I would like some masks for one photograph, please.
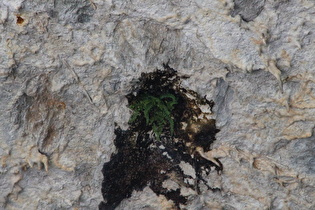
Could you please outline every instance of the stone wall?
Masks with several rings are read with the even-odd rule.
[[[116,0],[0,0],[0,171],[0,208],[9,209],[96,209],[102,200],[101,187],[103,177],[101,171],[104,164],[116,150],[114,143],[114,122],[126,130],[131,112],[127,107],[126,94],[130,93],[135,81],[142,73],[162,69],[166,63],[180,75],[188,77],[181,83],[183,87],[189,88],[215,102],[213,113],[220,131],[208,155],[219,159],[225,167],[220,176],[211,172],[207,179],[210,185],[221,189],[220,193],[205,190],[200,194],[192,194],[186,209],[315,209],[315,139],[314,135],[315,107],[315,2],[311,0],[253,0],[186,0],[132,0],[128,1]],[[156,196],[148,186],[142,191],[135,191],[130,198],[123,201],[117,209],[173,209],[173,204],[162,196]]]

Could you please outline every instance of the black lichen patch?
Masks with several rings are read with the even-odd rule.
[[[203,177],[203,174],[209,174],[212,167],[218,172],[223,171],[223,166],[218,159],[205,158],[204,152],[209,151],[211,145],[215,139],[215,134],[220,131],[215,127],[215,120],[211,118],[211,113],[214,103],[203,98],[193,91],[184,89],[180,85],[181,76],[180,78],[174,70],[165,64],[165,70],[142,74],[133,91],[126,96],[129,102],[129,106],[133,111],[132,118],[129,122],[130,126],[128,130],[121,130],[118,126],[115,130],[116,138],[114,142],[117,149],[117,153],[113,154],[110,161],[105,163],[102,171],[104,178],[102,185],[102,193],[105,200],[99,204],[99,209],[115,209],[123,199],[129,198],[134,190],[141,191],[144,187],[148,186],[158,195],[163,195],[169,200],[173,201],[175,209],[179,209],[188,202],[188,197],[181,194],[180,188],[174,189],[163,188],[163,182],[170,179],[181,187],[189,188],[199,193],[201,183],[209,189],[214,190],[220,190],[211,188]],[[180,166],[181,162],[191,165],[194,170],[196,179],[185,173]],[[202,112],[200,106],[208,107],[208,112]]]

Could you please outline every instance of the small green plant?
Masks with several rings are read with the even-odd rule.
[[[162,132],[166,125],[169,124],[171,135],[173,135],[174,131],[174,122],[172,116],[172,110],[174,109],[174,105],[178,103],[176,97],[170,93],[166,93],[158,97],[146,94],[139,96],[139,99],[135,100],[129,107],[134,111],[128,123],[133,123],[137,120],[142,120],[140,119],[144,117],[147,126],[151,126],[152,129],[155,134],[156,138],[159,140]]]

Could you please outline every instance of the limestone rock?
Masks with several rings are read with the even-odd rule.
[[[195,194],[186,189],[181,189],[182,194],[191,195],[186,209],[315,209],[315,139],[314,135],[315,109],[315,18],[315,2],[311,0],[272,1],[192,0],[185,1],[173,0],[148,1],[138,0],[127,1],[109,0],[51,0],[47,1],[33,0],[0,0],[0,189],[0,209],[97,209],[101,201],[102,167],[116,151],[113,141],[115,122],[123,129],[127,129],[131,112],[127,107],[125,95],[129,94],[136,80],[142,73],[162,69],[165,63],[187,78],[180,84],[215,102],[213,113],[220,131],[210,151],[204,155],[220,159],[224,167],[221,175],[209,174],[207,178],[208,183],[221,189],[220,193],[205,190],[200,194]],[[161,196],[157,196],[147,187],[142,191],[134,191],[131,197],[121,203],[118,209],[163,209],[172,208],[172,202]]]

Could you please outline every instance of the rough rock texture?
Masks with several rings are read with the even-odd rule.
[[[220,131],[209,155],[220,159],[225,168],[219,177],[209,173],[208,184],[220,188],[221,192],[204,191],[200,194],[183,192],[191,197],[186,209],[315,209],[315,138],[314,133],[315,111],[315,3],[311,0],[250,1],[200,0],[145,0],[120,1],[116,0],[9,0],[0,0],[0,6],[0,182],[0,208],[9,209],[96,209],[101,201],[102,166],[116,150],[114,143],[114,121],[125,130],[130,114],[125,96],[132,88],[133,81],[144,72],[151,72],[167,63],[181,75],[190,76],[181,84],[215,101],[214,114]],[[155,195],[149,187],[141,191],[134,191],[131,197],[120,204],[117,209],[161,209],[172,208],[173,204],[164,197]]]

